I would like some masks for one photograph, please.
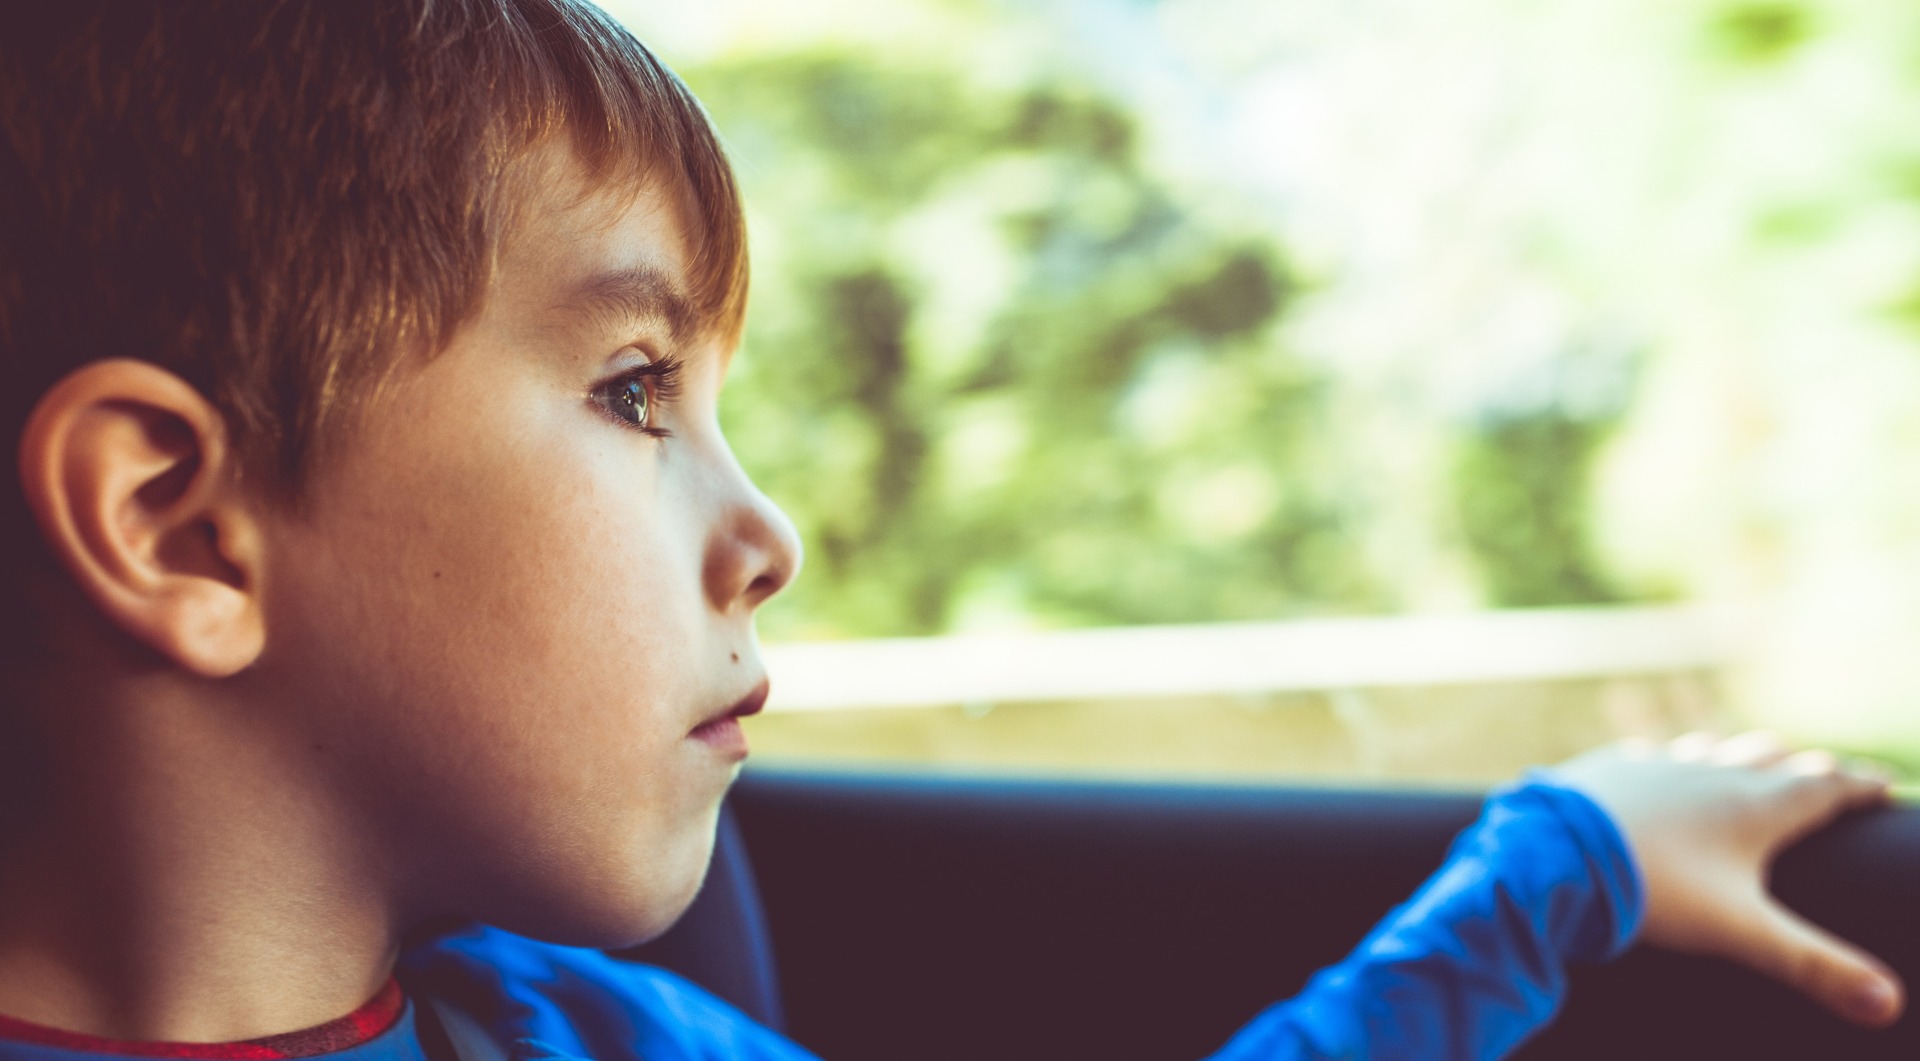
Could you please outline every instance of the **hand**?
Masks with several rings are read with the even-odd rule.
[[[1841,767],[1830,753],[1815,750],[1794,754],[1770,734],[1750,733],[1723,741],[1701,733],[1682,737],[1663,748],[1645,742],[1617,745],[1581,756],[1551,771],[1607,809],[1624,834],[1646,886],[1643,939],[1672,950],[1731,958],[1782,980],[1852,1022],[1875,1027],[1893,1023],[1905,1004],[1899,977],[1877,959],[1787,910],[1766,889],[1767,868],[1778,852],[1846,811],[1883,805],[1889,800],[1888,781]]]

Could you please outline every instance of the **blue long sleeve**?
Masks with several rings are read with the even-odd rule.
[[[1553,1017],[1565,993],[1568,962],[1609,958],[1630,941],[1641,915],[1641,889],[1625,844],[1611,820],[1585,796],[1540,777],[1490,798],[1481,818],[1456,841],[1445,864],[1410,901],[1393,911],[1344,961],[1319,973],[1299,996],[1261,1013],[1207,1061],[1308,1061],[1343,1058],[1481,1061],[1503,1056]],[[454,1001],[473,1014],[512,1061],[583,1058],[601,1061],[812,1061],[813,1055],[757,1024],[723,1001],[671,973],[610,958],[595,951],[541,944],[478,927],[412,952],[402,966],[408,990]]]
[[[1342,962],[1318,973],[1299,996],[1265,1010],[1209,1061],[1285,1061],[1344,1058],[1480,1061],[1504,1056],[1554,1017],[1565,994],[1567,962],[1607,959],[1626,947],[1638,926],[1643,904],[1638,876],[1616,826],[1588,797],[1541,777],[1499,793],[1489,801],[1479,821],[1456,841],[1445,864],[1410,901],[1393,911]]]

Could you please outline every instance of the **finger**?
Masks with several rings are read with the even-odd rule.
[[[1867,780],[1882,786],[1891,792],[1892,786],[1899,780],[1899,773],[1892,766],[1877,760],[1861,757],[1849,757],[1842,765],[1845,772],[1853,776]]]
[[[1887,779],[1870,774],[1841,770],[1836,767],[1823,772],[1812,768],[1800,773],[1793,783],[1809,801],[1823,803],[1829,806],[1831,814],[1882,805],[1890,801],[1893,787]],[[1796,767],[1789,761],[1789,770]]]
[[[1764,731],[1750,731],[1727,739],[1711,749],[1707,756],[1710,761],[1724,765],[1748,767],[1766,767],[1786,759],[1791,749],[1778,735]]]
[[[1885,768],[1875,764],[1846,765],[1830,752],[1822,750],[1809,750],[1789,756],[1781,765],[1785,772],[1810,782],[1826,782],[1823,795],[1837,804],[1837,810],[1862,809],[1886,804],[1892,800],[1893,777]]]
[[[1839,769],[1839,761],[1832,753],[1823,749],[1810,749],[1795,753],[1785,759],[1784,766],[1789,773],[1804,776],[1817,776],[1837,773]]]
[[[1668,746],[1670,755],[1676,760],[1684,762],[1705,761],[1719,741],[1713,734],[1704,732],[1690,732],[1674,739]]]
[[[1757,933],[1744,957],[1749,964],[1793,987],[1843,1018],[1868,1027],[1884,1027],[1897,1019],[1905,1005],[1904,989],[1897,975],[1870,954],[1814,925],[1769,899]]]
[[[1778,804],[1777,830],[1768,849],[1777,852],[1846,813],[1886,805],[1891,799],[1891,787],[1880,780],[1847,773],[1829,772],[1787,778],[1783,799]]]

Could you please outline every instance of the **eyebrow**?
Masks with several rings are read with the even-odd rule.
[[[564,308],[585,314],[599,329],[610,331],[628,328],[640,323],[656,322],[665,324],[674,342],[685,342],[697,330],[698,316],[685,292],[663,272],[652,267],[638,266],[598,274],[581,283],[563,303]]]

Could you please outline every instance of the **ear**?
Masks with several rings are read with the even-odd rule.
[[[193,387],[171,372],[147,362],[118,358],[92,362],[70,374],[42,396],[27,419],[20,445],[20,475],[27,501],[48,544],[95,606],[130,636],[188,671],[210,678],[228,677],[253,663],[264,647],[263,612],[258,592],[263,550],[258,514],[243,498],[238,463],[219,411]]]

